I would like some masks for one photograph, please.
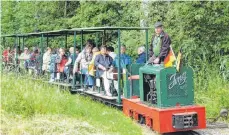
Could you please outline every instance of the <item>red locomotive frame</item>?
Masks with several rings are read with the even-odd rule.
[[[179,106],[168,108],[163,109],[159,108],[151,107],[141,103],[140,98],[135,98],[129,99],[123,98],[123,112],[126,116],[131,117],[136,120],[139,121],[139,116],[143,116],[145,119],[145,124],[151,128],[153,130],[159,133],[165,133],[172,132],[185,131],[197,129],[202,129],[206,128],[206,124],[205,107],[196,105],[188,106]],[[197,121],[198,123],[199,124],[191,128],[181,129],[177,129],[173,127],[173,115],[184,115],[193,114],[191,113],[196,113],[198,117]]]

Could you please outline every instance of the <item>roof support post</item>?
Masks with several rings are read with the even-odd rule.
[[[83,29],[81,32],[81,53],[83,50]],[[82,89],[83,87],[83,83],[82,78],[83,80],[82,72],[80,75],[80,83]],[[81,71],[81,68],[80,69]]]
[[[76,43],[77,45],[76,40],[76,31],[74,31],[74,47],[73,60],[73,65],[74,65],[76,58]],[[73,73],[73,83],[72,81],[73,85],[72,83],[72,88],[75,89],[76,79],[75,73]]]
[[[47,34],[46,41],[46,46],[49,47],[48,42],[49,44],[49,38]]]
[[[19,42],[19,38],[17,35],[15,38],[15,45],[16,49],[15,47],[16,51],[15,49],[15,55],[13,56],[15,60],[15,61],[14,65],[15,63],[16,74],[17,74],[19,70],[18,61],[18,54],[20,50],[21,49],[17,47],[20,47],[18,46]]]
[[[121,54],[120,56],[121,50],[121,44],[120,37],[121,39],[120,35],[121,37],[120,33],[121,35],[120,30],[119,28],[118,33],[118,96],[117,100],[118,104],[121,104],[121,64],[120,60]]]
[[[96,33],[96,46],[98,49],[98,43],[99,37],[98,33]]]
[[[41,55],[40,60],[41,64],[40,62],[40,70],[42,71],[43,57],[44,52],[43,39],[44,35],[42,34],[40,38],[40,42],[41,52],[40,56]]]
[[[16,53],[15,51],[15,57],[14,55],[15,59],[16,68],[17,67],[18,53],[18,36],[16,36],[15,39],[15,47],[16,51],[15,49]]]
[[[4,36],[2,40],[3,44],[3,48],[0,48],[0,52],[2,55],[2,53],[5,49],[5,38]],[[3,71],[3,66],[2,68],[3,64],[2,65],[3,59],[2,61],[3,57],[0,57],[0,61],[1,61],[0,65],[1,63],[0,68],[1,74]]]
[[[65,48],[66,50],[68,46],[67,45],[67,36],[68,36],[66,32],[65,37]],[[75,35],[75,32],[74,33]]]
[[[106,45],[106,30],[104,30],[103,33],[102,45]]]
[[[20,41],[21,37],[19,35],[18,40],[19,44],[18,42],[19,48],[19,53],[21,49],[21,42]]]
[[[83,36],[83,31],[81,31],[81,52],[83,49],[83,39],[84,41]]]
[[[148,50],[149,52],[148,47],[149,49],[148,44],[148,29],[145,30],[146,38],[145,42],[146,46],[146,61],[148,61]]]
[[[24,50],[24,46],[25,38],[23,35],[22,40],[22,52]]]

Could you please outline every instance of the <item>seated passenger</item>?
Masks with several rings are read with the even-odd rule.
[[[46,51],[43,56],[43,60],[42,69],[43,74],[49,70],[49,68],[51,57],[51,50],[52,52],[51,48],[48,47],[46,50]]]
[[[20,69],[23,71],[28,70],[28,64],[30,56],[29,52],[27,47],[24,47],[24,52],[19,56],[20,64]]]
[[[42,72],[42,60],[41,49],[40,48],[36,48],[38,49],[38,55],[36,55],[36,61],[35,70],[35,74],[38,75]]]
[[[86,46],[91,46],[92,48],[96,46],[95,45],[94,40],[90,39],[88,39],[86,43]]]
[[[9,61],[10,51],[10,47],[7,47],[7,49],[3,51],[3,62],[4,62],[8,63]]]
[[[107,77],[107,73],[108,75],[109,73],[108,71],[111,66],[113,61],[112,57],[108,55],[106,51],[106,47],[104,46],[102,46],[100,50],[101,54],[97,55],[95,58],[95,63],[96,69],[99,71],[96,71],[96,75],[103,78],[104,88],[106,92],[107,97],[108,96],[112,96],[112,94],[110,92],[110,82]]]
[[[56,78],[57,70],[57,65],[56,61],[58,56],[56,49],[53,49],[51,53],[50,61],[49,70],[49,71],[51,74],[49,82],[54,82]]]
[[[126,48],[123,44],[121,47],[120,61],[120,65],[121,71],[122,73],[123,71],[122,72],[123,68],[126,68],[126,66],[131,64],[131,57],[130,56],[126,54]],[[113,62],[113,66],[112,69],[113,67],[117,69],[118,67],[119,69],[118,64],[118,55],[117,55],[114,60]],[[114,80],[114,86],[117,92],[118,92],[118,81],[116,80]]]
[[[70,78],[72,78],[73,63],[73,58],[74,60],[73,56],[74,58],[74,47],[72,47],[69,49],[70,55],[68,58],[68,60],[66,64],[65,65],[64,72],[67,76],[68,75],[70,74]],[[79,49],[80,48],[76,47],[76,52],[75,61],[77,58],[79,53]]]
[[[66,63],[64,68],[64,72],[67,76],[69,74],[69,70],[72,70],[69,68],[71,68],[73,60],[74,52],[74,47],[70,47],[69,50],[69,54],[70,52],[67,63]]]
[[[95,46],[92,50],[93,56],[91,62],[89,64],[88,68],[89,80],[93,81],[93,87],[94,85],[95,80],[94,82],[95,78],[94,80],[95,72],[95,64],[94,66],[95,57],[100,54],[100,52],[98,48],[96,47]]]
[[[91,62],[89,64],[89,70],[88,68],[89,72],[89,75],[94,76],[94,72],[95,68],[94,65],[95,57],[100,54],[100,52],[98,48],[96,47],[95,47],[92,49],[93,55]]]
[[[137,64],[142,64],[146,62],[146,58],[145,47],[144,46],[140,46],[139,48],[138,46],[138,57],[136,61]]]
[[[77,58],[80,52],[79,46],[78,48],[77,46],[75,50],[76,52],[76,58]]]
[[[28,67],[29,69],[29,74],[35,73],[36,75],[37,71],[36,72],[37,68],[38,59],[37,58],[39,55],[38,49],[35,49],[30,55]]]
[[[114,53],[114,48],[112,46],[108,46],[110,47],[107,47],[107,54],[112,57],[113,61],[115,59],[116,55],[115,51]]]
[[[18,64],[18,60],[16,60],[18,53],[19,52],[16,47],[10,52],[11,58],[11,60],[14,65]],[[17,63],[16,64],[16,62],[17,62]]]
[[[93,54],[92,53],[92,46],[93,45],[87,44],[85,48],[78,56],[74,64],[74,68],[73,73],[77,73],[79,68],[78,67],[79,63],[80,65],[80,72],[83,76],[84,74],[84,85],[86,85],[86,87],[92,87],[94,84],[94,80],[93,80],[89,77],[88,70],[89,63],[91,62]]]
[[[120,62],[120,68],[122,69],[128,65],[132,64],[131,63],[131,57],[130,56],[126,54],[126,48],[123,44],[121,47]],[[118,55],[116,55],[115,60],[114,58],[113,65],[114,67],[118,68]]]
[[[57,60],[57,72],[60,73],[64,73],[64,69],[66,62],[67,64],[67,60],[68,60],[66,55],[65,54],[65,50],[62,48],[59,49],[59,54]],[[57,74],[57,79],[63,79],[62,80],[66,79],[66,75],[64,74]],[[62,76],[61,77],[61,78],[58,76],[60,75],[64,75]]]

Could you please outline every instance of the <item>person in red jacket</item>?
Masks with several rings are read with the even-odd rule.
[[[64,69],[66,62],[67,64],[68,59],[66,55],[65,54],[65,50],[62,48],[60,48],[59,51],[59,57],[58,55],[59,58],[57,60],[57,64],[58,62],[57,67],[57,71],[59,74],[57,75],[57,79],[59,79],[59,76],[60,73],[63,74],[64,78],[66,78],[66,75],[64,73]],[[60,79],[62,79],[61,77]]]
[[[11,47],[7,47],[7,49],[3,51],[3,62],[8,63],[9,62],[10,48]]]

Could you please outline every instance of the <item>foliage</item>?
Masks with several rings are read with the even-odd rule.
[[[44,121],[47,117],[46,123],[50,126],[50,131],[43,131],[44,132],[54,133],[51,131],[57,132],[59,127],[60,131],[58,134],[65,133],[58,125],[54,126],[50,125],[47,121],[51,121],[51,119],[54,119],[54,124],[59,120],[62,124],[64,119],[72,124],[77,121],[80,122],[75,123],[77,126],[77,123],[82,122],[89,123],[93,128],[92,133],[98,133],[111,134],[115,133],[120,134],[141,134],[141,129],[128,118],[123,115],[121,111],[111,108],[99,103],[94,102],[90,99],[77,95],[72,95],[67,92],[60,92],[57,87],[51,86],[42,82],[38,82],[34,83],[34,80],[31,80],[31,78],[26,76],[21,77],[17,77],[13,75],[7,74],[8,75],[3,74],[2,78],[5,78],[1,80],[2,91],[1,104],[1,111],[3,111],[3,125],[7,124],[9,126],[2,132],[8,132],[8,129],[12,129],[9,132],[13,130],[9,125],[13,124],[12,119],[16,120],[15,124],[19,125],[18,124],[17,120],[27,122],[31,119],[33,122],[30,124],[35,124],[33,120],[39,118]],[[75,127],[69,126],[71,127],[66,126],[66,131],[71,130]],[[23,129],[27,132],[34,134],[31,129]],[[5,119],[9,118],[12,123],[10,124]],[[43,130],[34,130],[38,132],[42,132]],[[24,126],[30,127],[26,123]],[[42,126],[39,121],[37,124]],[[44,126],[42,128],[47,130]],[[90,130],[90,126],[88,129]]]
[[[196,103],[206,106],[207,118],[214,118],[218,116],[221,109],[224,108],[229,109],[229,87],[229,83],[223,79],[213,67],[211,67],[211,70],[209,69],[207,69],[207,72],[209,72],[208,70],[210,70],[210,75],[209,73],[207,76],[208,77],[203,78],[203,75],[200,74],[206,73],[206,70],[199,71],[198,74],[198,78],[195,79],[195,89],[198,89],[198,91],[195,91],[195,99]]]
[[[152,26],[156,21],[160,20],[164,22],[165,29],[172,38],[173,44],[175,48],[179,49],[186,40],[193,39],[198,46],[207,50],[206,55],[208,55],[223,48],[226,51],[228,51],[228,42],[229,38],[227,29],[229,25],[228,21],[229,17],[228,12],[229,11],[228,2],[215,2],[211,1],[207,2],[201,2],[197,1],[193,2],[173,2],[151,1],[146,3],[148,9],[143,9],[141,1],[124,1],[120,2],[106,1],[63,1],[57,1],[53,2],[49,1],[37,1],[33,2],[25,1],[18,2],[14,1],[3,1],[2,7],[3,11],[2,22],[2,34],[23,33],[53,30],[76,27],[115,26],[130,26],[135,27],[140,25],[141,18],[142,19],[146,20],[148,26],[154,27]],[[138,36],[137,32],[134,33],[125,37],[131,39],[131,35]],[[144,40],[144,38],[139,38],[139,40]],[[126,39],[121,42],[126,42]],[[132,47],[136,45],[131,45]]]

